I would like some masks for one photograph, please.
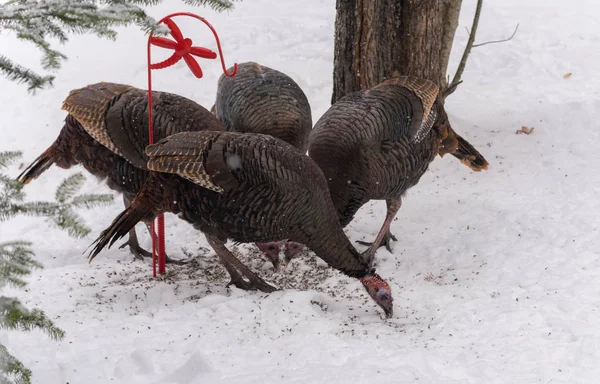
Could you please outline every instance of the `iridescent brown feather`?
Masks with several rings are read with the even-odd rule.
[[[307,156],[299,154],[294,148],[268,135],[208,131],[181,133],[167,138],[148,148],[149,167],[155,171],[131,204],[145,212],[151,206],[155,215],[165,210],[180,215],[208,235],[241,242],[260,241],[276,238],[288,238],[305,243],[321,257],[335,267],[352,276],[362,277],[370,271],[369,265],[362,260],[343,233],[335,214],[322,172]],[[103,238],[91,254],[95,255],[112,240]],[[123,227],[118,230],[110,230],[104,233],[125,234],[130,228]],[[199,180],[194,183],[187,182],[179,177]],[[222,189],[222,193],[214,193],[214,186]],[[119,223],[136,223],[119,219]],[[278,167],[284,167],[284,172],[277,172]],[[127,215],[141,216],[132,212]]]
[[[286,238],[305,244],[330,265],[349,276],[360,278],[369,293],[384,309],[388,315],[392,313],[391,292],[387,283],[378,280],[368,262],[361,257],[345,235],[340,225],[327,189],[327,184],[323,174],[312,160],[289,145],[268,135],[205,131],[182,133],[170,136],[148,148],[146,152],[150,159],[148,167],[154,171],[130,205],[96,241],[89,259],[94,258],[101,250],[123,236],[144,216],[166,212],[177,214],[206,234],[209,243],[226,267],[232,278],[232,283],[244,289],[260,289],[268,293],[274,289],[239,262],[224,246],[228,238],[238,242],[252,242]],[[222,189],[221,193],[214,193],[215,187]]]
[[[312,117],[310,105],[306,96],[298,84],[289,76],[281,72],[254,62],[238,63],[238,73],[233,77],[221,76],[218,81],[217,96],[213,107],[215,115],[225,126],[226,130],[234,132],[267,134],[284,141],[297,148],[302,153],[306,153],[309,133],[312,127]]]
[[[309,145],[309,154],[321,168],[327,178],[330,192],[342,225],[347,225],[361,207],[371,199],[386,200],[387,208],[386,218],[376,238],[367,251],[372,257],[379,245],[385,245],[390,250],[389,243],[394,237],[389,230],[390,225],[401,205],[401,198],[407,190],[417,184],[437,154],[451,153],[473,169],[487,167],[487,162],[474,148],[452,130],[440,99],[438,86],[428,80],[404,76],[388,80],[370,89],[349,94],[337,101],[317,122],[311,133]]]
[[[120,84],[102,82],[95,84],[89,85],[83,88],[72,90],[64,102],[62,108],[78,120],[87,132],[98,141],[116,154],[121,155],[119,148],[113,142],[109,136],[106,127],[105,116],[107,111],[114,99],[120,96],[124,92],[133,88],[132,86]]]
[[[420,141],[425,137],[431,128],[436,118],[435,114],[432,114],[432,108],[436,100],[439,93],[439,89],[437,85],[429,80],[405,76],[390,79],[374,87],[375,89],[389,85],[393,85],[406,88],[413,92],[419,99],[422,105],[422,116],[420,113],[413,116],[413,125],[416,121],[416,130],[410,134],[414,137],[414,141]]]
[[[63,168],[68,168],[80,164],[92,174],[105,181],[110,188],[124,194],[125,201],[136,194],[144,184],[149,173],[146,167],[147,158],[144,151],[149,139],[148,130],[147,91],[123,84],[107,83],[102,82],[71,91],[63,104],[63,109],[68,112],[63,128],[55,142],[38,157],[19,177],[20,182],[27,183],[40,175],[53,164]],[[154,104],[154,140],[157,141],[171,134],[183,131],[205,130],[222,131],[224,126],[207,110],[193,101],[179,95],[163,92],[153,92]],[[132,229],[129,245],[134,253],[148,255],[137,243],[134,229]],[[151,216],[144,219],[152,220]]]
[[[210,136],[205,137],[188,133],[181,134],[167,137],[155,145],[151,145],[146,148],[146,153],[150,158],[147,165],[149,170],[160,172],[177,174],[203,187],[216,192],[222,192],[223,188],[213,183],[212,178],[205,168],[208,164],[206,162],[209,151],[213,147],[216,137]]]

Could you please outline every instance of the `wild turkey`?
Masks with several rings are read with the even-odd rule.
[[[223,75],[219,78],[216,100],[212,110],[228,131],[234,132],[267,134],[284,141],[295,147],[303,154],[307,151],[309,134],[312,127],[312,117],[310,105],[306,96],[300,87],[292,78],[281,72],[254,62],[247,62],[238,65],[238,72],[233,78]],[[279,254],[280,246],[279,242],[256,243],[261,251],[270,259],[277,270],[279,264]],[[288,241],[284,243],[285,259],[289,259],[304,249],[304,245],[294,242]]]
[[[225,132],[186,132],[171,136],[147,148],[148,168],[153,171],[144,185],[131,203],[98,238],[90,254],[90,261],[104,248],[125,235],[140,219],[166,211],[177,214],[205,234],[209,243],[226,266],[231,277],[230,283],[244,289],[259,289],[268,293],[275,289],[243,265],[224,245],[229,238],[237,242],[254,242],[277,238],[284,238],[305,244],[330,265],[349,276],[358,278],[372,297],[383,309],[388,316],[392,314],[392,299],[390,287],[361,256],[352,245],[342,230],[322,172],[312,160],[289,145],[268,135]]]
[[[325,174],[333,202],[343,227],[350,223],[358,209],[371,199],[386,200],[388,213],[374,243],[360,243],[370,246],[364,254],[371,262],[379,245],[384,245],[390,250],[390,240],[396,240],[389,230],[392,221],[401,205],[401,198],[406,191],[417,183],[437,154],[451,154],[475,171],[487,169],[488,163],[478,151],[452,130],[443,106],[440,101],[438,87],[430,81],[409,77],[401,77],[388,80],[370,89],[352,93],[340,99],[319,119],[311,133],[309,143],[309,155],[319,166]]]
[[[71,91],[61,108],[68,112],[64,125],[55,142],[46,150],[19,176],[19,180],[26,184],[40,175],[54,164],[65,169],[80,164],[90,173],[107,182],[109,188],[122,193],[126,207],[144,183],[149,173],[146,166],[147,158],[144,151],[149,141],[147,111],[147,91],[123,84],[107,83],[99,83]],[[154,138],[155,142],[171,134],[183,131],[208,130],[224,130],[222,124],[207,110],[193,101],[181,96],[164,92],[153,92],[153,104]],[[152,254],[141,248],[134,227],[129,234],[129,241],[122,246],[128,245],[133,254],[139,259]],[[143,219],[150,233],[150,223],[154,217],[150,216]]]

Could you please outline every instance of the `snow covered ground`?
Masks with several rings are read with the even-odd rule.
[[[243,257],[270,282],[287,289],[269,295],[223,288],[228,278],[200,234],[173,216],[167,216],[167,246],[171,256],[199,255],[199,267],[169,268],[167,276],[154,281],[149,263],[133,262],[130,253],[115,248],[103,253],[90,266],[82,253],[122,208],[119,199],[113,206],[84,213],[94,234],[77,241],[39,219],[21,218],[0,226],[0,240],[31,239],[45,269],[36,271],[26,292],[12,290],[29,306],[41,307],[67,332],[64,340],[56,343],[40,333],[1,332],[0,340],[34,371],[34,383],[349,383],[596,383],[600,373],[600,252],[598,221],[600,182],[597,117],[600,106],[598,67],[600,60],[600,6],[596,1],[496,0],[485,3],[477,41],[505,38],[519,22],[517,37],[507,43],[480,47],[473,51],[462,84],[446,103],[454,128],[478,147],[491,163],[489,171],[475,174],[451,157],[436,159],[418,186],[411,190],[391,230],[399,237],[392,254],[380,248],[378,271],[391,283],[395,298],[395,317],[386,321],[358,283],[328,268],[307,254],[293,262],[287,273],[274,273],[251,245],[236,247]],[[252,60],[288,72],[307,93],[316,120],[330,105],[335,2],[322,0],[291,1],[245,0],[227,15],[198,9],[220,32],[227,64]],[[1,133],[0,150],[22,149],[28,164],[56,138],[65,115],[59,108],[69,90],[102,80],[146,86],[145,37],[135,28],[123,30],[117,43],[79,36],[64,48],[71,58],[57,75],[55,88],[30,96],[23,87],[0,79]],[[202,61],[205,77],[196,81],[183,64],[154,74],[155,88],[180,93],[211,107],[221,66],[217,61]],[[386,213],[383,201],[365,205],[347,231],[352,240],[373,239]],[[34,68],[40,60],[36,49],[0,35],[1,52]],[[30,198],[45,198],[70,171],[53,168],[26,188]],[[466,41],[475,1],[465,1],[450,70],[452,74]],[[214,46],[208,31],[195,20],[180,19],[197,45]],[[171,3],[153,9],[155,17],[190,8]],[[89,176],[88,191],[109,191]],[[532,135],[514,134],[521,126],[536,127]],[[150,243],[146,233],[139,228],[145,247]]]

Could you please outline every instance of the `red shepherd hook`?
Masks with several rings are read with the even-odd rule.
[[[152,84],[151,69],[162,69],[173,65],[183,59],[196,77],[200,78],[204,75],[199,64],[193,56],[209,59],[215,59],[218,55],[208,48],[192,46],[192,40],[188,38],[184,38],[182,33],[176,24],[171,18],[177,16],[188,16],[193,17],[201,21],[209,27],[213,33],[216,41],[223,71],[225,75],[230,77],[234,76],[237,72],[238,67],[236,62],[231,73],[227,72],[223,57],[220,41],[217,33],[211,24],[203,18],[195,14],[186,12],[177,12],[169,15],[160,20],[158,24],[165,23],[170,30],[171,34],[175,41],[162,37],[153,37],[153,31],[149,35],[147,47],[148,79],[148,109],[149,143],[154,144],[152,108]],[[157,217],[158,237],[158,245],[154,235],[155,231],[155,221],[152,222],[152,242],[153,276],[156,277],[157,253],[159,274],[166,273],[166,259],[164,235],[164,217],[162,214]],[[152,64],[151,59],[151,45],[175,50],[171,57],[158,63]]]

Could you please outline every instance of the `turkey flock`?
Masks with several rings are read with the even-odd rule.
[[[349,94],[334,103],[313,126],[308,99],[297,83],[282,72],[253,62],[239,64],[236,76],[219,78],[216,99],[210,111],[190,99],[168,92],[153,92],[153,145],[148,145],[148,92],[126,84],[100,83],[71,91],[61,107],[68,113],[57,139],[17,178],[26,185],[54,165],[66,169],[79,164],[123,197],[125,208],[97,238],[89,255],[90,261],[106,247],[127,235],[125,244],[137,259],[152,255],[138,243],[135,225],[142,221],[154,237],[150,224],[156,216],[166,212],[173,213],[202,232],[231,277],[230,283],[242,289],[270,292],[276,290],[232,254],[226,246],[227,241],[255,244],[277,269],[281,267],[279,253],[282,245],[285,264],[305,248],[345,275],[358,279],[388,318],[393,315],[393,300],[390,285],[374,271],[375,257],[378,248],[396,240],[389,227],[400,207],[403,194],[416,184],[437,155],[451,154],[474,171],[486,170],[489,164],[476,149],[452,129],[443,105],[443,98],[438,87],[428,80],[404,76],[389,79],[374,87]],[[386,200],[387,213],[379,232],[363,253],[359,252],[343,230],[353,219],[357,211],[370,200]],[[169,263],[182,263],[168,257]]]

